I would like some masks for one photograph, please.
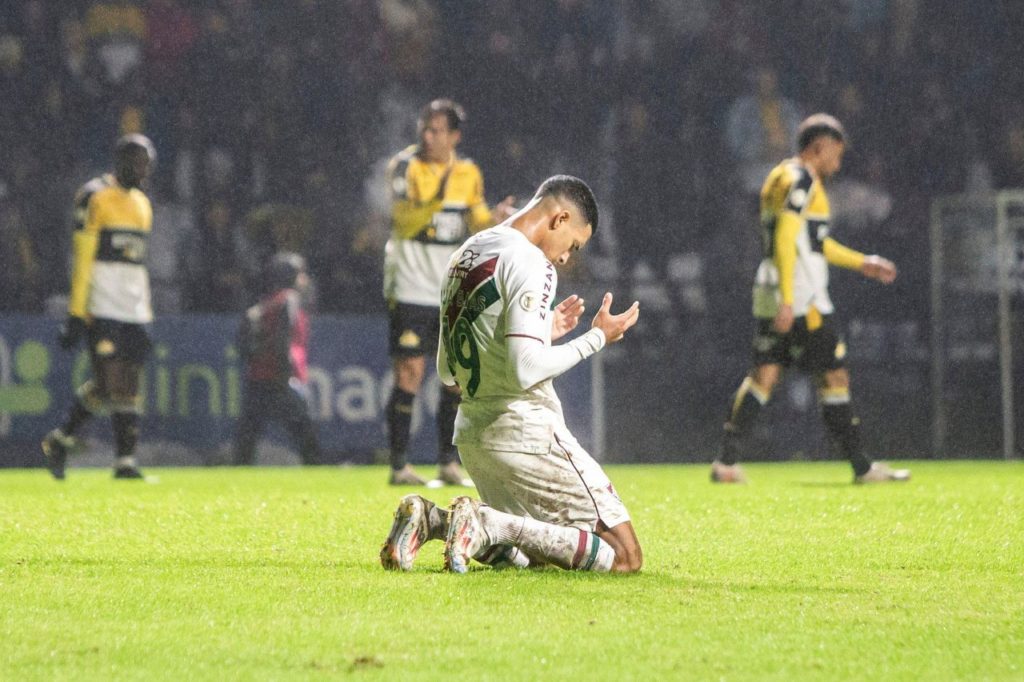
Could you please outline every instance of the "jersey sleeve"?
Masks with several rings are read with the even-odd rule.
[[[99,244],[99,235],[101,223],[98,204],[95,191],[87,186],[76,195],[74,211],[74,230],[72,240],[73,253],[71,275],[71,288],[69,296],[68,311],[69,315],[85,319],[89,316],[87,308],[93,268]]]
[[[779,291],[782,303],[786,305],[792,305],[794,297],[794,277],[797,258],[797,239],[799,232],[803,225],[803,220],[791,211],[784,211],[778,218],[774,232],[773,259],[777,269],[779,278]]]
[[[859,270],[863,265],[865,258],[864,254],[841,244],[833,238],[827,237],[824,241],[822,247],[824,256],[829,263],[838,267],[854,270]]]
[[[797,257],[797,238],[804,223],[803,214],[808,204],[813,178],[806,169],[798,168],[788,173],[789,185],[782,207],[777,217],[774,235],[773,257],[779,276],[779,291],[783,305],[792,305],[794,296],[794,276]]]
[[[509,261],[509,273],[506,289],[508,370],[523,390],[560,375],[604,347],[606,340],[602,331],[593,329],[565,344],[551,346],[550,337],[557,278],[553,265],[542,256],[531,254],[520,256]]]
[[[550,346],[551,325],[557,282],[557,274],[552,264],[539,251],[516,251],[505,263],[504,294],[507,312],[506,336],[531,338]]]

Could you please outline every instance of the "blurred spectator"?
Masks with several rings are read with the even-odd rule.
[[[145,15],[140,7],[131,0],[111,0],[92,3],[86,12],[85,21],[86,34],[97,58],[102,67],[107,82],[113,85],[121,84],[142,63],[143,43],[146,32],[146,24]]]
[[[244,234],[228,200],[219,198],[211,201],[205,209],[201,229],[202,237],[195,242],[193,257],[201,262],[197,279],[202,284],[197,287],[196,307],[211,312],[237,312],[250,305],[254,297],[253,285],[260,266],[255,251]]]
[[[796,129],[801,119],[801,113],[796,104],[780,93],[776,70],[769,66],[761,66],[752,75],[753,92],[737,97],[730,106],[726,116],[726,137],[729,149],[737,163],[743,189],[749,193],[755,194],[759,192],[763,179],[778,160],[792,154],[791,140],[795,138]]]
[[[0,241],[4,246],[0,251],[0,311],[25,312],[38,312],[41,306],[40,290],[39,286],[41,273],[23,211],[5,195],[7,191],[6,187],[0,186]]]
[[[144,130],[158,142],[162,160],[152,179],[157,211],[183,212],[204,232],[228,209],[234,252],[260,263],[282,246],[308,254],[333,310],[375,310],[370,283],[379,278],[381,211],[362,193],[374,160],[407,142],[421,101],[443,94],[462,100],[473,114],[467,151],[485,171],[495,197],[529,191],[550,172],[575,172],[593,181],[609,218],[589,259],[603,258],[603,266],[589,269],[609,278],[633,271],[633,257],[660,271],[671,253],[698,253],[702,259],[709,312],[725,325],[746,294],[731,283],[746,279],[757,241],[751,225],[756,208],[749,200],[769,164],[791,152],[788,142],[803,107],[833,111],[846,123],[853,142],[846,167],[833,188],[838,228],[856,231],[886,225],[896,251],[914,252],[932,196],[956,191],[1024,186],[1021,42],[1024,12],[1019,3],[995,3],[984,12],[951,0],[842,0],[834,4],[781,0],[775,12],[747,0],[657,0],[651,3],[575,0],[475,3],[452,0],[307,0],[296,3],[164,0],[24,0],[0,5],[0,176],[40,270],[62,266],[68,235],[62,211],[71,187],[107,159],[109,139],[120,132]],[[36,300],[52,292],[46,278],[35,279]],[[248,295],[233,285],[227,307]],[[740,178],[744,196],[730,189],[729,178]],[[184,306],[208,305],[185,293]],[[198,267],[201,286],[208,281],[209,271]],[[926,270],[924,261],[903,265]]]

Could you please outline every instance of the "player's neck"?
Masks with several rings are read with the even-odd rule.
[[[541,200],[534,197],[529,203],[506,220],[504,224],[520,232],[533,244],[539,247],[546,224],[546,216],[541,207]]]
[[[801,164],[809,170],[814,178],[820,180],[822,175],[818,167],[817,159],[811,155],[798,154],[797,159]]]

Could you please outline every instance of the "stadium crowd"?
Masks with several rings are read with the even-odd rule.
[[[745,351],[750,277],[759,257],[755,193],[767,169],[790,152],[796,123],[806,114],[827,110],[843,121],[853,140],[844,170],[832,187],[835,233],[853,246],[870,242],[901,266],[897,294],[868,304],[869,288],[854,290],[843,303],[848,313],[907,319],[906,310],[927,311],[927,223],[930,198],[944,193],[1024,186],[1023,5],[995,0],[987,10],[955,0],[777,0],[769,4],[736,0],[535,0],[303,0],[281,3],[252,0],[27,0],[0,6],[0,312],[59,311],[66,289],[73,188],[102,168],[119,133],[145,132],[159,151],[150,190],[155,209],[150,265],[156,312],[240,312],[260,295],[259,268],[273,253],[287,249],[307,256],[321,312],[381,312],[381,252],[387,236],[387,194],[382,182],[385,158],[415,139],[416,112],[430,98],[449,95],[466,105],[470,133],[462,149],[483,168],[491,202],[511,193],[522,197],[554,171],[576,173],[592,182],[607,217],[595,245],[570,277],[579,287],[627,289],[653,313],[637,332],[640,348],[662,363],[666,336],[682,336],[692,367],[716,367],[701,360],[726,340]],[[903,335],[912,346],[924,332],[911,316]]]
[[[788,153],[794,125],[814,109],[834,112],[852,133],[854,152],[836,189],[837,229],[855,243],[859,231],[876,231],[903,265],[920,248],[930,196],[972,188],[1024,186],[1024,106],[1020,98],[1020,42],[1013,37],[1024,13],[1012,2],[982,13],[961,2],[906,0],[781,0],[770,5],[732,0],[617,2],[550,0],[528,3],[452,0],[310,0],[269,4],[250,0],[76,0],[59,3],[29,0],[0,8],[0,229],[4,232],[2,310],[39,311],[48,297],[64,292],[72,188],[106,161],[111,142],[120,132],[146,132],[161,153],[152,192],[158,208],[152,262],[158,310],[238,310],[252,298],[257,264],[280,247],[306,253],[320,288],[321,311],[376,309],[383,228],[379,192],[372,184],[374,165],[412,138],[415,113],[423,102],[444,93],[465,103],[472,131],[466,151],[485,169],[490,195],[524,194],[549,172],[567,169],[592,179],[604,204],[614,212],[614,238],[602,240],[607,258],[592,276],[675,282],[688,309],[706,308],[706,297],[747,280],[754,252],[750,196],[767,165]]]

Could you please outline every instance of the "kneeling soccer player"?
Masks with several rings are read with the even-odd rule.
[[[443,382],[463,389],[453,439],[483,501],[457,496],[446,511],[417,494],[403,497],[381,552],[381,563],[388,569],[409,570],[423,542],[445,538],[445,568],[462,574],[467,571],[470,557],[492,566],[542,564],[577,570],[636,572],[642,567],[642,552],[628,513],[605,473],[567,430],[552,379],[621,337],[639,319],[638,303],[618,315],[611,314],[612,295],[607,293],[590,330],[567,343],[552,347],[551,342],[575,328],[584,310],[582,299],[572,296],[553,308],[557,279],[554,264],[562,265],[590,239],[598,224],[598,209],[590,188],[579,178],[561,175],[546,179],[528,205],[500,225],[472,236],[451,258],[442,297],[437,369]]]

